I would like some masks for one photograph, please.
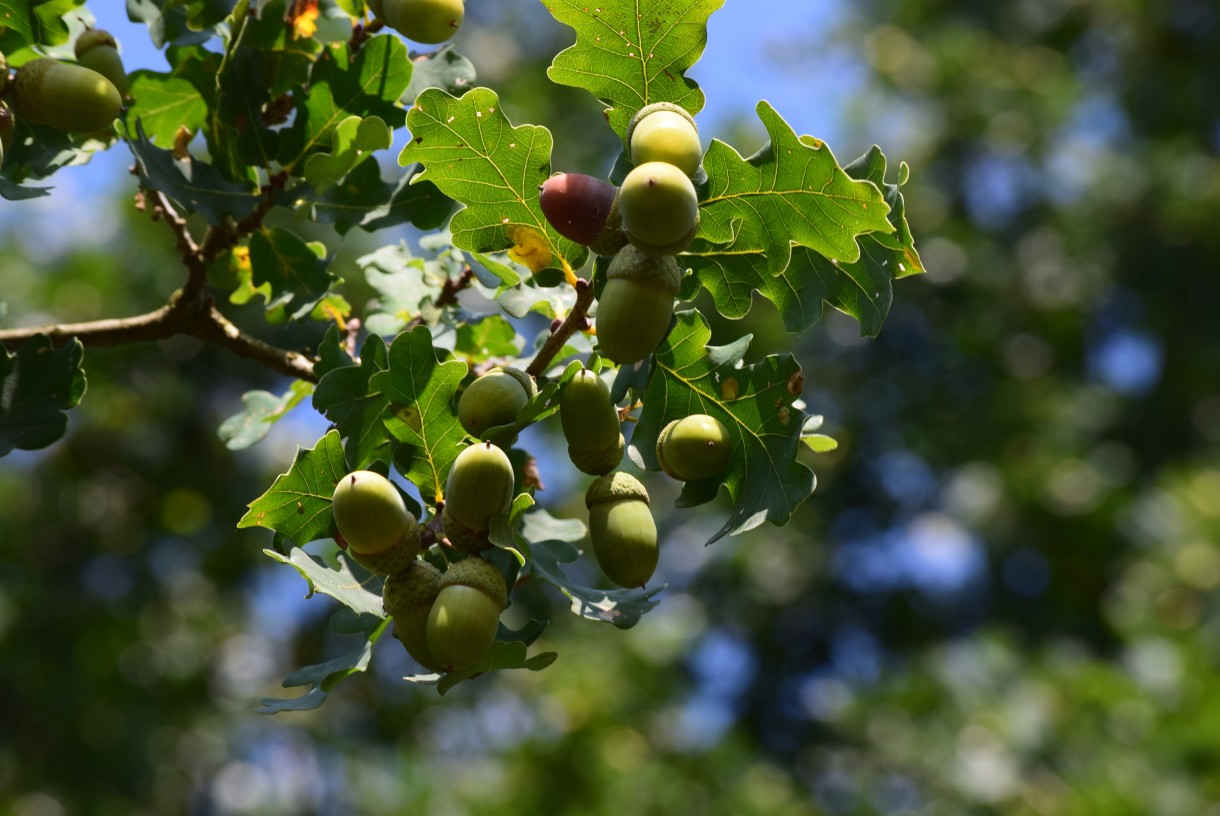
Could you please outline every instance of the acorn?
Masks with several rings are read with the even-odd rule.
[[[429,650],[426,637],[426,624],[432,606],[440,590],[442,574],[438,569],[422,559],[415,559],[403,570],[388,577],[383,588],[383,608],[387,616],[394,620],[394,635],[404,646],[411,657],[422,666],[433,672],[443,671],[442,667]]]
[[[694,414],[672,421],[665,426],[659,435],[656,450],[657,457],[664,472],[673,478],[683,481],[706,479],[720,474],[727,467],[732,449],[728,430],[719,420],[707,414]]]
[[[438,44],[450,39],[456,34],[464,19],[464,0],[381,0],[376,5],[370,4],[379,19],[411,41],[424,44]]]
[[[622,365],[632,365],[652,354],[668,332],[682,273],[673,256],[656,256],[643,253],[630,244],[618,251],[607,270],[607,281],[599,298],[596,316],[596,333],[599,350],[602,355]]]
[[[654,255],[670,255],[684,250],[698,231],[699,215],[698,196],[690,177],[675,165],[660,161],[652,161],[638,165],[629,172],[620,188],[618,201],[622,227],[630,242],[640,251]]]
[[[442,521],[446,536],[452,545],[467,552],[477,552],[490,546],[487,537],[491,518],[497,514],[509,510],[513,496],[514,474],[510,460],[503,450],[490,442],[472,444],[462,451],[451,466],[447,480]]]
[[[665,162],[676,166],[689,176],[694,176],[702,162],[702,147],[696,123],[690,113],[678,105],[668,102],[658,102],[646,106],[637,112],[629,124],[626,135],[627,144],[632,162],[637,165],[655,161]]]
[[[523,371],[510,367],[495,367],[470,384],[461,395],[457,406],[459,421],[467,432],[481,441],[489,431],[507,425],[514,425],[514,429],[497,434],[506,438],[493,440],[509,445],[516,439],[515,422],[520,412],[537,392],[533,379]]]
[[[438,665],[447,671],[463,669],[477,662],[494,643],[500,615],[507,602],[508,592],[503,576],[494,565],[478,557],[470,557],[452,564],[440,579],[440,590],[430,609],[426,624],[426,640],[429,651]]]
[[[552,176],[539,186],[541,210],[550,224],[563,236],[575,242],[589,247],[600,255],[614,255],[627,241],[627,237],[622,231],[617,202],[618,188],[607,182],[589,175],[574,173],[560,173]]]
[[[571,461],[581,472],[598,476],[607,474],[614,470],[621,462],[625,441],[620,429],[618,412],[611,398],[609,387],[597,374],[587,369],[583,369],[564,385],[560,395],[560,418]]]
[[[118,45],[114,37],[107,31],[100,29],[91,29],[82,33],[75,42],[74,49],[78,64],[95,71],[108,79],[115,87],[122,98],[126,98],[129,90],[127,75],[118,51]]]
[[[595,556],[605,575],[615,584],[622,587],[643,587],[651,577],[658,563],[658,538],[655,523],[649,508],[649,497],[643,485],[630,474],[620,471],[601,477],[592,483],[586,493],[585,502],[589,512],[589,530]]]
[[[374,573],[392,575],[406,568],[419,553],[421,530],[415,519],[408,511],[400,493],[389,479],[373,471],[362,470],[347,474],[338,482],[333,493],[331,510],[336,525],[347,546],[347,553],[362,566]]]
[[[49,58],[40,58],[25,64],[17,71],[11,90],[14,114],[30,124],[51,126],[64,131],[89,133],[109,127],[122,108],[122,99],[114,84],[97,72],[77,65],[65,64]]]

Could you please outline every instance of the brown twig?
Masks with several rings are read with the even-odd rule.
[[[460,275],[456,278],[447,278],[442,285],[441,290],[432,305],[436,308],[457,305],[459,293],[470,286],[474,280],[474,273],[470,266],[466,265]],[[422,314],[418,314],[406,324],[403,331],[407,333],[423,323],[424,319]]]
[[[317,381],[313,371],[314,360],[303,353],[276,347],[242,331],[220,312],[206,292],[208,263],[236,244],[241,237],[256,230],[274,205],[275,194],[285,183],[285,174],[276,174],[263,189],[263,198],[253,212],[235,226],[225,224],[209,226],[201,242],[195,240],[184,217],[177,212],[169,198],[159,191],[145,191],[142,198],[146,206],[150,204],[152,217],[167,224],[175,238],[175,244],[187,269],[187,278],[182,288],[173,294],[164,306],[141,315],[76,323],[63,323],[24,328],[0,329],[0,346],[15,348],[36,335],[47,335],[55,344],[62,344],[74,337],[90,345],[110,346],[167,339],[177,335],[189,335],[222,347],[288,376],[312,382]]]
[[[561,323],[554,327],[535,357],[526,369],[526,373],[535,378],[542,376],[546,371],[555,357],[561,350],[566,342],[575,332],[585,330],[589,325],[587,313],[594,300],[594,290],[590,281],[579,279],[575,286],[577,297],[572,309]]]

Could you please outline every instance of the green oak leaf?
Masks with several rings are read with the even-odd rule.
[[[24,343],[12,355],[0,345],[0,456],[6,455],[15,449],[30,450],[45,448],[63,436],[67,428],[67,417],[64,412],[78,405],[86,387],[86,376],[80,364],[83,356],[83,346],[76,338],[57,348],[46,335],[37,335]]]
[[[86,0],[37,0],[30,3],[37,25],[37,39],[40,44],[46,46],[52,46],[64,44],[69,40],[70,31],[64,19],[64,15],[83,5]]]
[[[0,31],[5,30],[13,33],[24,44],[34,44],[36,40],[36,31],[38,27],[38,19],[34,14],[29,0],[0,0]]]
[[[299,380],[293,382],[283,394],[278,395],[262,390],[252,390],[242,396],[243,410],[225,420],[218,429],[218,435],[229,450],[238,450],[248,448],[265,438],[274,424],[314,391],[314,384]]]
[[[351,115],[376,116],[387,122],[399,120],[403,111],[395,105],[409,83],[412,69],[405,45],[396,35],[377,35],[366,41],[353,58],[347,45],[323,50],[311,70],[309,92],[298,96],[293,124],[288,130],[281,132],[280,163],[291,172],[310,155],[326,146],[334,128]]]
[[[551,135],[545,128],[529,125],[514,127],[501,111],[497,95],[489,89],[476,88],[457,98],[437,89],[427,90],[416,99],[406,119],[412,137],[399,156],[399,164],[421,163],[425,169],[415,180],[429,180],[444,194],[464,205],[449,223],[455,247],[482,253],[508,250],[513,258],[536,272],[549,268],[576,269],[587,259],[588,249],[559,235],[542,214],[537,190],[550,174]]]
[[[389,369],[373,374],[369,385],[393,403],[385,421],[386,427],[400,444],[396,446],[394,462],[399,472],[415,484],[426,501],[433,505],[443,498],[444,485],[451,465],[464,446],[465,433],[458,420],[453,402],[458,386],[467,373],[466,363],[439,359],[428,327],[418,326],[411,331],[399,335],[388,350]]]
[[[248,505],[249,511],[238,521],[237,528],[262,527],[275,531],[278,539],[288,539],[300,546],[318,539],[335,537],[336,529],[330,509],[335,486],[348,471],[345,461],[339,431],[331,429],[312,449],[299,449],[288,472],[281,474],[264,494]]]
[[[724,0],[635,0],[631,3],[591,3],[580,0],[542,0],[555,19],[575,29],[577,43],[557,55],[547,73],[553,82],[585,89],[610,106],[608,120],[615,132],[624,137],[631,119],[642,107],[655,102],[671,102],[694,114],[703,108],[704,96],[694,81],[683,75],[700,57],[706,44],[708,17],[723,5]]]
[[[145,70],[139,70],[129,74],[130,92],[134,100],[129,109],[129,118],[138,118],[150,140],[165,148],[172,148],[179,127],[184,127],[194,132],[201,128],[207,120],[208,106],[195,84],[185,77]]]
[[[889,233],[895,230],[887,219],[889,208],[881,191],[870,181],[853,179],[841,168],[825,143],[805,144],[771,106],[761,101],[756,110],[772,141],[747,160],[722,141],[713,141],[703,160],[709,181],[701,191],[699,239],[723,246],[724,253],[762,253],[768,274],[780,274],[789,264],[792,245],[807,247],[835,262],[855,263],[862,253],[857,238],[866,233]]]
[[[313,394],[313,406],[332,422],[346,442],[346,457],[353,470],[365,469],[376,460],[388,460],[389,434],[384,425],[384,420],[389,410],[389,400],[370,385],[371,378],[388,367],[387,350],[383,340],[375,334],[366,339],[361,349],[359,365],[349,365],[331,369],[321,377]]]
[[[529,568],[532,574],[558,588],[571,602],[571,612],[583,618],[610,623],[621,629],[628,629],[635,625],[643,615],[659,604],[651,598],[664,589],[666,584],[650,589],[603,589],[586,587],[573,583],[563,571],[561,564],[574,562],[581,553],[571,542],[553,540],[531,542],[531,559]]]
[[[897,185],[885,184],[886,158],[877,147],[844,168],[850,176],[869,181],[885,192],[893,233],[867,233],[859,237],[861,256],[856,262],[834,262],[806,247],[794,247],[789,265],[780,273],[772,276],[766,252],[746,252],[700,240],[693,243],[682,261],[694,271],[684,281],[680,299],[691,300],[702,285],[712,296],[720,313],[728,318],[742,318],[751,308],[755,290],[777,306],[787,331],[802,333],[822,318],[824,302],[859,321],[862,335],[877,336],[892,304],[892,280],[924,271],[906,222],[902,196]]]
[[[357,116],[350,116],[337,124],[331,135],[332,152],[314,154],[306,160],[304,168],[305,179],[316,191],[321,192],[343,180],[357,164],[374,151],[388,149],[392,142],[392,130],[378,117],[361,118]]]
[[[316,305],[328,294],[336,279],[330,270],[331,258],[327,257],[325,245],[318,242],[306,242],[292,232],[279,227],[263,227],[251,235],[249,243],[249,257],[252,274],[252,284],[257,288],[266,284],[271,286],[273,295],[267,302],[267,310],[283,308],[291,319],[300,319],[308,316]]]
[[[650,470],[660,470],[655,451],[658,436],[668,422],[695,413],[709,414],[724,424],[732,440],[732,455],[724,477],[688,483],[679,503],[686,507],[713,499],[722,480],[735,504],[728,520],[709,542],[750,530],[768,521],[779,526],[786,524],[795,508],[811,494],[815,485],[814,474],[795,460],[806,415],[792,404],[801,394],[804,379],[799,365],[791,355],[770,355],[753,365],[737,367],[751,340],[749,335],[726,347],[709,347],[710,331],[704,318],[698,312],[679,312],[673,329],[656,353],[652,376],[643,395],[644,405],[632,437],[630,451],[633,461]]]
[[[356,260],[357,265],[364,273],[367,283],[378,294],[368,305],[365,317],[365,326],[369,332],[387,337],[394,337],[413,320],[421,316],[426,304],[436,299],[442,290],[443,279],[429,271],[424,258],[413,256],[405,244],[385,246]]]
[[[129,20],[146,24],[153,46],[159,50],[169,45],[195,45],[208,41],[223,31],[223,21],[227,11],[220,13],[224,4],[214,0],[207,0],[206,4],[214,13],[202,16],[190,13],[190,5],[203,5],[197,2],[192,4],[183,3],[179,0],[126,0],[126,8]],[[205,22],[206,26],[196,25],[191,18],[197,21]]]
[[[452,44],[446,44],[432,52],[413,59],[414,67],[410,83],[401,100],[408,106],[427,88],[438,88],[455,95],[459,95],[475,85],[476,77],[475,67],[468,59],[454,52]]]
[[[368,156],[353,168],[341,182],[329,187],[308,204],[310,216],[316,222],[334,224],[339,234],[345,234],[355,226],[369,232],[410,223],[422,230],[431,230],[441,226],[456,204],[429,182],[413,184],[412,180],[422,168],[415,164],[394,182],[382,181],[382,169],[376,156]]]
[[[16,201],[33,199],[49,195],[53,187],[24,187],[0,175],[0,198]]]
[[[142,185],[164,193],[190,213],[197,213],[209,223],[215,225],[222,223],[226,217],[239,220],[250,214],[261,200],[256,187],[252,184],[232,182],[222,177],[216,169],[206,163],[191,157],[178,160],[171,151],[153,145],[148,139],[141,123],[137,120],[135,137],[128,136],[127,142],[133,154]]]
[[[465,322],[457,328],[457,337],[454,349],[456,353],[472,363],[481,363],[493,358],[515,357],[518,352],[516,340],[517,333],[513,325],[500,315],[493,314],[478,320]]]

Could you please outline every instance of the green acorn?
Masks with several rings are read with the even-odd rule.
[[[718,475],[727,467],[732,450],[731,441],[728,431],[720,421],[706,414],[695,414],[669,422],[659,436],[656,449],[657,457],[664,472],[673,478],[683,481],[700,480]]]
[[[78,64],[95,71],[108,79],[115,87],[123,99],[128,96],[128,79],[118,50],[118,45],[114,37],[107,31],[100,29],[90,29],[81,34],[75,42],[74,49]]]
[[[589,530],[595,556],[602,570],[611,581],[621,587],[643,587],[652,576],[658,562],[658,534],[649,506],[649,497],[643,485],[630,474],[619,471],[597,479],[587,490],[585,500],[589,513]]]
[[[463,669],[478,661],[493,644],[498,628],[499,617],[507,602],[507,586],[498,568],[479,557],[470,557],[451,565],[441,578],[439,593],[432,605],[426,624],[426,638],[429,651],[439,666],[448,671]]]
[[[637,165],[655,161],[666,162],[677,167],[689,176],[694,176],[702,162],[702,147],[695,122],[690,113],[678,105],[667,102],[658,102],[646,106],[635,115],[628,126],[626,137],[632,162]]]
[[[621,461],[625,442],[621,432],[618,412],[611,398],[609,388],[597,374],[587,369],[583,369],[564,385],[560,397],[560,417],[570,459],[579,470],[590,475],[604,475],[615,469]]]
[[[465,390],[459,399],[457,409],[460,423],[469,434],[481,440],[487,437],[489,432],[493,432],[495,442],[511,446],[516,437],[515,426],[510,429],[504,427],[514,425],[520,412],[537,392],[533,379],[523,371],[510,367],[498,367],[492,369],[472,382]]]
[[[442,574],[436,567],[421,559],[415,559],[403,570],[387,577],[383,589],[383,607],[386,614],[394,620],[394,635],[404,646],[413,659],[428,670],[438,672],[443,670],[429,650],[426,637],[427,620],[432,606],[440,590]]]
[[[631,243],[642,252],[654,255],[672,255],[684,250],[698,231],[699,217],[698,196],[690,177],[675,165],[659,161],[652,161],[638,165],[629,172],[621,186],[618,199],[622,227]]]
[[[406,568],[419,552],[421,531],[417,522],[408,511],[401,495],[389,479],[373,471],[355,471],[344,476],[335,487],[331,509],[337,527],[347,546],[347,554],[372,573],[392,575]]]
[[[452,545],[467,552],[477,552],[490,546],[487,537],[491,516],[509,510],[513,496],[514,474],[510,460],[503,450],[489,441],[469,446],[460,453],[452,465],[447,479],[442,522],[446,536]]]
[[[65,64],[49,58],[41,58],[25,64],[18,70],[11,91],[14,113],[23,120],[31,124],[51,126],[64,131],[88,133],[101,130],[110,126],[122,109],[122,98],[113,83],[97,72],[77,65]]]
[[[596,315],[596,329],[599,352],[620,365],[632,365],[653,353],[668,331],[681,278],[681,271],[674,257],[647,255],[630,244],[620,250],[607,269],[607,281],[599,299]]]
[[[438,44],[450,39],[456,34],[464,19],[464,0],[380,0],[373,9],[378,18],[388,26],[414,42],[425,44]]]

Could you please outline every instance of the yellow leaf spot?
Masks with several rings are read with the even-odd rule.
[[[239,271],[250,271],[249,251],[248,247],[235,247],[232,251],[232,262],[233,268]]]
[[[735,378],[730,377],[724,380],[721,385],[722,396],[726,400],[735,400],[739,393],[739,384]]]
[[[293,5],[290,16],[292,22],[294,39],[299,39],[312,37],[318,31],[316,22],[319,17],[319,13],[317,0],[296,0]]]
[[[553,257],[544,235],[536,229],[522,226],[512,226],[507,232],[514,245],[507,251],[511,259],[525,266],[536,273],[550,266]]]

